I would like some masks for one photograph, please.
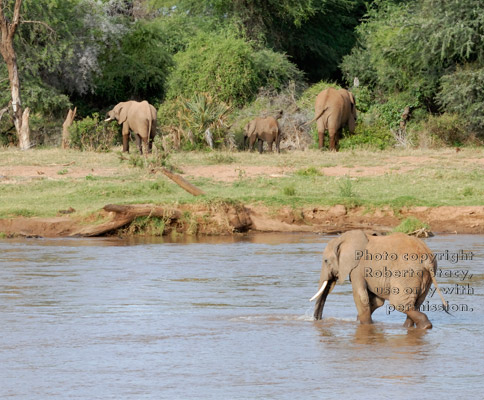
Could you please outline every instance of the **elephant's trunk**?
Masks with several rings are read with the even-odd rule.
[[[314,315],[313,315],[315,320],[321,320],[322,318],[322,314],[326,299],[328,295],[332,290],[334,287],[336,283],[336,279],[332,279],[328,281],[325,282],[328,284],[322,286],[321,288],[323,289],[321,294],[317,298],[314,311]],[[317,297],[318,293],[314,296]]]

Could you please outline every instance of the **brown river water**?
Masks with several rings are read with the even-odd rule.
[[[156,239],[42,239],[0,240],[0,399],[365,399],[375,396],[380,399],[427,399],[484,398],[484,237],[476,235],[436,236],[425,241],[436,252],[473,251],[473,260],[453,262],[444,260],[439,263],[440,273],[437,279],[451,308],[451,315],[431,308],[441,303],[437,294],[428,297],[428,316],[434,327],[429,332],[403,328],[404,315],[384,306],[374,313],[375,324],[363,327],[357,323],[350,282],[337,286],[326,302],[322,321],[312,321],[313,303],[307,301],[317,290],[322,250],[331,237],[312,234],[267,234],[235,238],[204,239],[178,242]]]

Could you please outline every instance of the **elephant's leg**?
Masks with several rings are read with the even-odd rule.
[[[358,314],[358,319],[361,324],[372,324],[371,313],[370,302],[369,298],[369,294],[366,288],[362,288],[353,286],[353,295],[355,304],[357,308]]]
[[[129,142],[130,138],[129,131],[129,126],[125,123],[123,123],[122,129],[123,147],[123,152],[128,152],[129,154]]]
[[[420,305],[424,302],[428,292],[428,287],[427,290],[423,291],[416,300],[415,307],[416,310],[420,310]],[[403,325],[406,328],[410,328],[414,326],[414,320],[411,319],[407,313],[407,317]],[[422,314],[426,317],[425,314],[421,313]],[[431,324],[429,320],[430,326]]]
[[[408,328],[414,327],[414,321],[407,315],[406,319],[403,325],[403,327]]]
[[[370,306],[370,311],[372,315],[374,311],[380,307],[384,305],[385,299],[379,297],[373,293],[370,292],[369,294]]]
[[[324,135],[326,128],[321,118],[317,121],[317,125],[319,144],[319,149],[323,148],[324,144]]]
[[[248,138],[245,134],[243,140],[243,150],[245,150],[247,146]]]
[[[258,139],[258,149],[260,154],[262,154],[263,150],[263,141],[262,139]]]
[[[337,130],[333,128],[329,128],[328,130],[330,139],[330,150],[333,151],[337,151],[336,144],[337,144],[337,140],[338,130]]]
[[[271,152],[273,151],[272,149],[273,143],[274,142],[270,141],[268,143],[268,148],[269,150],[267,151]]]
[[[151,133],[148,142],[148,153],[151,153],[152,151],[153,143],[155,135],[155,134]]]
[[[142,155],[143,153],[143,146],[144,148],[145,155],[146,155],[151,152],[149,146],[149,138],[147,137],[143,137],[141,141],[141,146],[140,150]]]
[[[407,315],[407,319],[409,318],[414,322],[415,322],[417,328],[420,329],[431,329],[432,325],[427,316],[423,313],[419,311],[415,310],[410,310],[405,312]],[[404,322],[407,323],[407,321]]]
[[[143,154],[142,147],[141,138],[139,134],[135,134],[135,139],[137,147],[139,148],[140,154]]]
[[[249,138],[249,150],[252,151],[254,150],[254,145],[257,139],[258,138],[254,135]]]

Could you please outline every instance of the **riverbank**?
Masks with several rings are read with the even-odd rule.
[[[176,208],[147,205],[117,206],[112,205],[106,206],[103,210],[84,219],[68,216],[45,218],[29,218],[21,217],[0,219],[0,232],[5,237],[21,236],[30,237],[86,237],[110,235],[130,236],[135,235],[152,235],[156,236],[185,234],[194,235],[230,235],[235,233],[254,232],[308,232],[334,234],[353,229],[362,229],[382,233],[391,231],[405,218],[414,217],[428,224],[431,231],[438,233],[469,234],[484,234],[484,206],[405,207],[397,211],[388,207],[371,210],[361,207],[347,208],[343,205],[327,207],[307,208],[296,210],[282,206],[276,213],[273,209],[262,206],[248,206],[220,203],[209,206],[180,206]]]
[[[0,235],[49,236],[90,236],[103,230],[99,226],[114,227],[98,234],[119,234],[123,235],[184,233],[217,235],[249,231],[308,232],[334,233],[353,228],[389,231],[410,215],[428,224],[432,231],[446,233],[484,233],[484,150],[480,148],[465,148],[459,151],[453,149],[370,152],[362,150],[333,153],[313,150],[276,154],[263,154],[243,152],[205,152],[173,153],[168,159],[178,173],[204,191],[205,195],[194,197],[164,176],[156,166],[146,163],[141,169],[131,158],[121,157],[119,152],[98,153],[42,149],[23,152],[12,149],[0,149]],[[144,205],[150,210],[156,207],[176,218],[172,218],[162,213],[155,217],[151,211],[134,216],[102,209],[108,204],[123,206]]]

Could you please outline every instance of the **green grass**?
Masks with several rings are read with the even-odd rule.
[[[193,197],[159,172],[155,173],[147,169],[130,167],[127,161],[121,162],[117,153],[100,153],[65,151],[55,149],[35,150],[24,152],[0,148],[0,176],[3,168],[18,165],[42,167],[52,165],[61,170],[67,162],[70,173],[47,179],[43,175],[29,178],[23,177],[0,181],[0,217],[25,216],[55,216],[59,210],[74,208],[77,215],[83,215],[99,210],[105,205],[111,203],[125,204],[144,203],[163,204],[196,203],[218,199],[240,202],[244,204],[259,203],[276,207],[284,206],[299,207],[340,204],[372,207],[389,206],[397,209],[408,206],[483,205],[484,191],[484,168],[475,160],[483,157],[483,149],[463,149],[458,158],[449,150],[362,152],[348,151],[337,153],[314,151],[296,152],[281,154],[262,154],[243,152],[224,152],[208,154],[204,152],[174,153],[169,161],[182,169],[186,165],[211,165],[215,162],[234,164],[233,168],[239,171],[237,179],[232,182],[219,181],[214,178],[187,178],[194,184],[200,187],[207,195],[199,197]],[[402,161],[415,168],[408,171],[393,171],[377,176],[327,176],[322,169],[331,166],[340,166],[351,163],[360,170],[367,166],[395,167],[395,157],[402,157]],[[252,177],[248,173],[250,166],[265,166],[286,171],[284,176],[267,176]],[[416,165],[404,157],[426,157],[427,162]],[[95,173],[102,168],[113,169],[114,173]],[[453,160],[452,165],[439,161],[443,158]],[[76,168],[82,168],[83,174],[75,175]],[[440,156],[440,160],[430,160],[436,153]]]
[[[400,232],[404,233],[409,234],[416,231],[420,229],[424,229],[428,230],[430,229],[429,225],[419,220],[418,218],[414,217],[408,217],[403,220],[398,226],[393,229],[394,232]]]

